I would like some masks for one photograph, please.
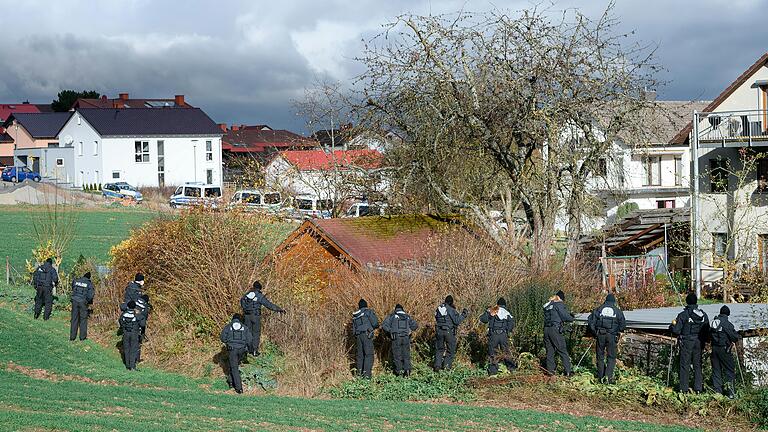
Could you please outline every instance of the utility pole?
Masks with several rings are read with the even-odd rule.
[[[693,113],[691,148],[692,167],[691,210],[691,236],[692,252],[691,257],[692,271],[691,278],[697,297],[701,298],[701,257],[699,231],[700,211],[700,203],[699,154],[698,150],[699,144],[699,127],[700,115],[695,109]]]

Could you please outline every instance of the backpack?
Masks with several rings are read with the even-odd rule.
[[[610,306],[604,306],[601,310],[597,320],[597,326],[598,330],[604,330],[609,332],[613,330],[617,319],[617,315],[615,309]]]
[[[410,333],[410,329],[408,324],[409,318],[408,314],[398,312],[394,314],[394,319],[395,325],[393,329],[393,334],[401,336],[408,336]]]
[[[46,266],[42,265],[37,268],[33,277],[33,281],[36,288],[47,288],[52,286],[52,276],[50,270]]]
[[[370,327],[370,322],[367,318],[365,311],[365,309],[361,309],[353,313],[353,317],[352,322],[353,326],[353,330],[355,334],[360,334],[369,331]]]
[[[447,306],[441,304],[436,310],[435,316],[436,318],[436,324],[439,329],[446,330],[452,328],[451,323],[449,323]]]

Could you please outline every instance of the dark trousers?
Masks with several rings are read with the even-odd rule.
[[[141,360],[141,349],[145,336],[145,332],[146,328],[141,326],[138,341],[138,346],[137,350],[136,359],[137,363],[142,361]]]
[[[452,367],[452,363],[455,357],[457,346],[457,339],[454,329],[437,329],[436,333],[435,348],[435,356],[434,367],[436,370],[449,369]]]
[[[508,335],[505,331],[501,333],[488,333],[488,371],[489,375],[494,375],[498,373],[499,369],[498,367],[499,359],[502,359],[509,369],[512,365],[510,358],[511,354],[509,344]]]
[[[693,390],[700,393],[703,389],[702,356],[702,346],[701,341],[697,338],[686,338],[680,340],[680,355],[679,368],[680,392],[689,392],[689,377],[691,365],[694,371],[694,383]]]
[[[47,288],[37,288],[36,292],[34,308],[34,317],[38,318],[42,310],[44,304],[44,320],[48,320],[50,316],[52,308],[53,298],[53,290],[52,286]]]
[[[734,357],[726,347],[722,346],[717,346],[713,344],[712,347],[711,361],[712,365],[712,377],[713,387],[716,392],[725,394],[724,390],[723,373],[724,371],[725,379],[725,385],[730,384],[730,389],[732,392],[735,388],[735,361]]]
[[[356,335],[356,371],[358,375],[369,379],[372,375],[372,368],[374,356],[374,346],[372,338],[368,333],[361,333]]]
[[[239,368],[240,363],[247,352],[247,347],[237,347],[227,346],[228,353],[229,381],[231,386],[238,392],[242,392],[242,383]]]
[[[410,374],[412,368],[411,363],[410,340],[410,336],[406,336],[396,335],[392,340],[392,353],[395,373],[398,375],[406,375]]]
[[[84,301],[73,301],[72,304],[71,318],[70,333],[70,340],[75,340],[78,334],[79,329],[80,340],[86,340],[87,335],[88,304]]]
[[[244,323],[247,328],[251,331],[252,339],[252,345],[253,346],[249,347],[252,354],[256,355],[259,353],[260,341],[261,320],[261,316],[256,314],[246,314],[244,317]]]
[[[139,338],[139,332],[137,329],[136,331],[124,332],[123,335],[123,344],[124,362],[127,369],[132,370],[136,368],[136,363],[138,354]]]
[[[613,378],[617,355],[617,342],[618,336],[610,333],[606,333],[597,335],[596,342],[596,352],[597,374],[598,379],[601,380],[606,377],[609,383],[613,383],[614,379]]]
[[[566,375],[570,375],[571,371],[571,364],[569,355],[567,351],[567,346],[564,335],[560,332],[556,326],[544,327],[544,339],[546,351],[546,370],[552,375],[554,375],[556,370],[556,364],[555,353],[559,354],[563,364],[564,370]]]

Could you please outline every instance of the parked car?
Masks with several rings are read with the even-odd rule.
[[[102,186],[102,196],[109,198],[115,198],[120,199],[129,198],[139,202],[143,201],[143,196],[136,188],[125,182],[118,182],[116,183],[107,183]]]
[[[294,209],[293,213],[294,217],[303,219],[310,218],[330,218],[332,215],[333,204],[332,200],[326,199],[322,199],[309,195],[300,195],[294,198]]]
[[[370,204],[367,202],[359,202],[352,205],[342,217],[349,218],[358,217],[379,215],[383,215],[386,205],[382,203],[376,203]]]
[[[263,211],[273,213],[279,212],[283,206],[283,202],[282,195],[278,192],[267,192],[255,189],[246,189],[244,190],[239,190],[233,195],[228,208],[241,208],[247,211]]]
[[[17,167],[8,167],[4,168],[2,172],[1,177],[3,181],[17,182],[21,182],[27,180],[32,180],[36,182],[41,181],[41,175],[37,172],[30,170],[27,166],[21,167]]]
[[[181,207],[203,206],[213,208],[218,208],[221,203],[222,191],[220,186],[211,184],[207,184],[200,182],[188,182],[178,187],[169,200],[169,203],[172,208]]]

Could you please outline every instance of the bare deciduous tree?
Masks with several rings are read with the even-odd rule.
[[[385,32],[369,41],[361,60],[368,69],[361,77],[367,107],[366,124],[375,129],[395,129],[405,138],[390,154],[396,167],[395,189],[407,194],[415,187],[421,188],[418,193],[449,209],[459,209],[471,215],[498,243],[509,246],[509,240],[496,222],[493,210],[502,207],[509,220],[518,208],[526,223],[532,267],[545,267],[551,252],[557,214],[567,214],[571,254],[580,235],[583,209],[589,194],[588,183],[600,159],[609,151],[612,138],[646,126],[632,121],[638,112],[654,104],[643,96],[643,88],[657,87],[652,49],[626,42],[625,35],[618,33],[609,9],[595,21],[574,10],[557,19],[551,19],[551,10],[525,10],[514,16],[499,11],[481,14],[463,13],[439,16],[402,15],[388,25]]]

